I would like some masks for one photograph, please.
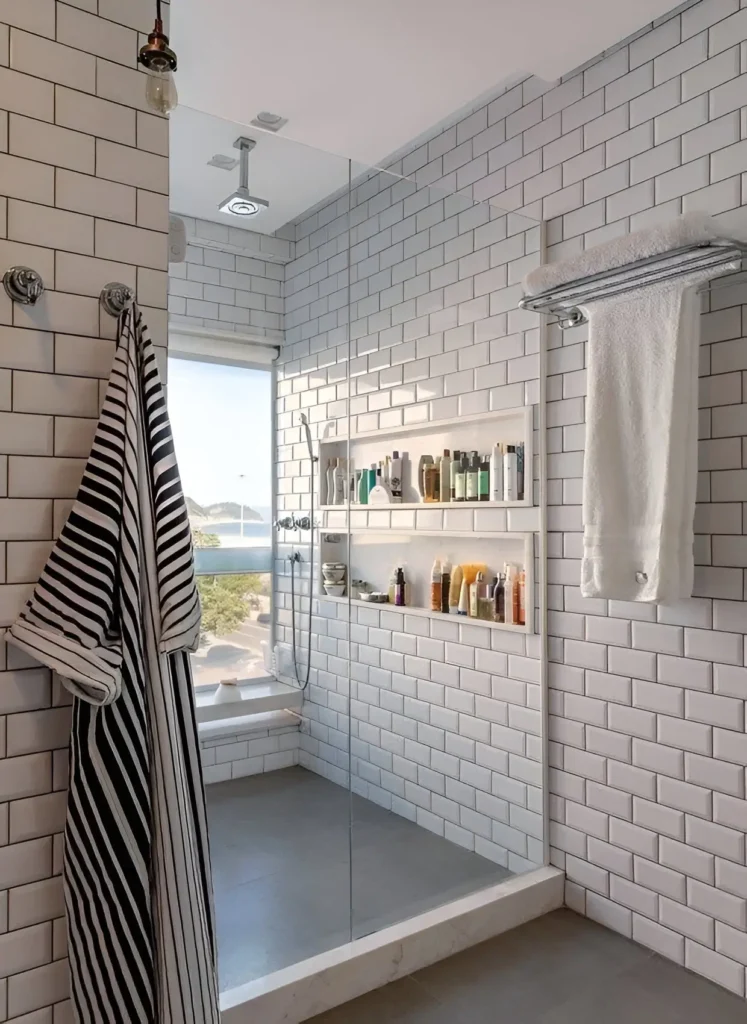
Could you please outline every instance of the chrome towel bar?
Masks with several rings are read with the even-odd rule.
[[[734,263],[741,263],[747,256],[747,246],[742,242],[727,239],[717,242],[689,245],[645,258],[581,278],[569,281],[543,292],[524,297],[519,303],[520,308],[557,315],[562,329],[586,322],[586,316],[581,307],[587,302],[620,294],[642,287],[701,270],[716,270]]]

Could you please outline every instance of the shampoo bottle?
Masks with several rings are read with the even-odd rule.
[[[368,505],[369,479],[369,471],[365,469],[360,472],[358,494],[358,499],[360,504],[364,505]]]
[[[451,583],[451,565],[448,559],[442,563],[441,570],[441,602],[440,609],[443,614],[448,614],[449,610],[449,599]]]
[[[479,469],[479,501],[488,501],[490,497],[490,461],[488,455],[480,456]]]
[[[517,462],[517,494],[519,501],[525,497],[525,460],[524,456],[525,448],[524,444],[520,444],[516,446]]]
[[[461,565],[455,565],[452,571],[449,592],[448,605],[450,614],[458,614],[463,578],[463,571]]]
[[[344,505],[346,501],[346,488],[345,484],[346,478],[346,473],[345,466],[346,460],[338,458],[334,473],[334,505]]]
[[[476,452],[472,452],[471,457],[466,476],[466,485],[465,500],[470,501],[477,501],[479,497],[479,457]]]
[[[402,503],[402,462],[398,451],[394,451],[391,463],[391,487],[392,501],[395,503]]]
[[[450,451],[445,449],[441,458],[439,467],[440,473],[440,503],[450,502],[451,464]]]
[[[505,577],[502,573],[499,577],[494,589],[494,593],[493,618],[495,622],[501,623],[505,622]]]
[[[456,472],[455,481],[455,502],[461,502],[465,500],[466,490],[466,471],[467,467],[466,460],[466,455],[462,452]]]
[[[462,575],[457,615],[467,616],[469,613],[469,606],[470,602],[469,587],[466,577]]]
[[[441,611],[442,568],[440,560],[437,557],[433,565],[431,575],[431,592],[430,607],[431,611]]]
[[[405,582],[404,570],[400,566],[397,570],[395,589],[395,600],[394,602],[396,606],[404,607],[406,603],[405,592],[406,583]]]
[[[331,458],[328,462],[326,473],[326,504],[331,505],[335,504],[335,490],[334,473],[337,462],[337,459]]]
[[[518,620],[519,624],[524,625],[526,624],[526,590],[525,571],[522,569],[519,574],[518,579],[518,595],[519,593]]]
[[[491,459],[491,470],[490,497],[492,501],[499,502],[504,500],[503,473],[503,453],[501,444],[496,443],[493,448]]]
[[[456,500],[456,477],[461,458],[461,453],[456,449],[453,454],[453,458],[451,462],[450,471],[450,495],[449,500],[452,502]]]
[[[518,474],[517,458],[515,446],[511,445],[507,445],[503,458],[504,480],[504,501],[514,501],[518,500],[517,478]]]

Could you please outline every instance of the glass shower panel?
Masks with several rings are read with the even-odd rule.
[[[346,606],[327,596],[322,561],[349,563],[347,530],[332,521],[339,539],[321,544],[322,506],[329,501],[326,438],[348,430],[348,337],[349,161],[180,106],[171,117],[171,213],[184,221],[189,245],[185,261],[170,265],[170,359],[186,370],[193,389],[179,407],[183,430],[175,445],[189,448],[191,516],[205,612],[200,662],[204,684],[198,695],[215,894],[221,990],[230,989],[350,941],[349,663],[350,631]],[[270,203],[257,216],[244,220],[219,213],[218,206],[238,184],[234,144],[242,136],[256,141],[249,163],[251,193]],[[212,706],[216,681],[235,678],[241,685],[241,713],[223,715]],[[261,373],[260,385],[244,388],[244,378]],[[269,638],[264,666],[255,649]]]
[[[453,194],[454,176],[435,181],[438,161],[411,177],[354,166],[350,203],[350,291],[349,426],[345,457],[355,480],[368,475],[368,492],[354,485],[347,519],[350,638],[350,776],[352,831],[352,935],[358,937],[544,864],[544,746],[539,533],[542,497],[539,479],[540,338],[538,317],[518,309],[523,274],[540,262],[540,226],[525,210],[510,212],[473,199],[472,188]]]

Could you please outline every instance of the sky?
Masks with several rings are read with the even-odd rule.
[[[202,506],[224,501],[233,501],[268,508],[271,504],[271,376],[270,372],[235,366],[170,357],[168,364],[168,407],[184,493]]]

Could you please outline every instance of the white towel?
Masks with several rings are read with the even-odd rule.
[[[703,270],[581,305],[590,322],[583,499],[584,545],[581,586],[583,596],[646,602],[664,602],[690,596],[694,585],[693,528],[697,474],[697,402],[700,308],[696,287],[708,279],[740,266],[736,262],[716,270]],[[696,242],[708,243],[723,236],[707,214],[693,213],[656,227],[601,245],[563,262],[537,268],[524,281],[525,293],[536,294],[592,274],[622,266],[649,255],[662,253]]]
[[[587,379],[586,440],[583,492],[584,549],[582,565],[581,591],[584,596],[646,602],[671,601],[691,595],[693,584],[693,524],[697,470],[697,398],[700,303],[694,286],[707,275],[700,273],[586,305],[590,323],[589,360]]]
[[[701,212],[692,212],[649,229],[645,229],[591,248],[577,255],[557,263],[544,265],[531,271],[525,278],[523,283],[525,295],[531,296],[607,269],[619,267],[651,255],[659,254],[687,245],[701,242],[705,244],[722,238],[723,234],[711,216]]]

